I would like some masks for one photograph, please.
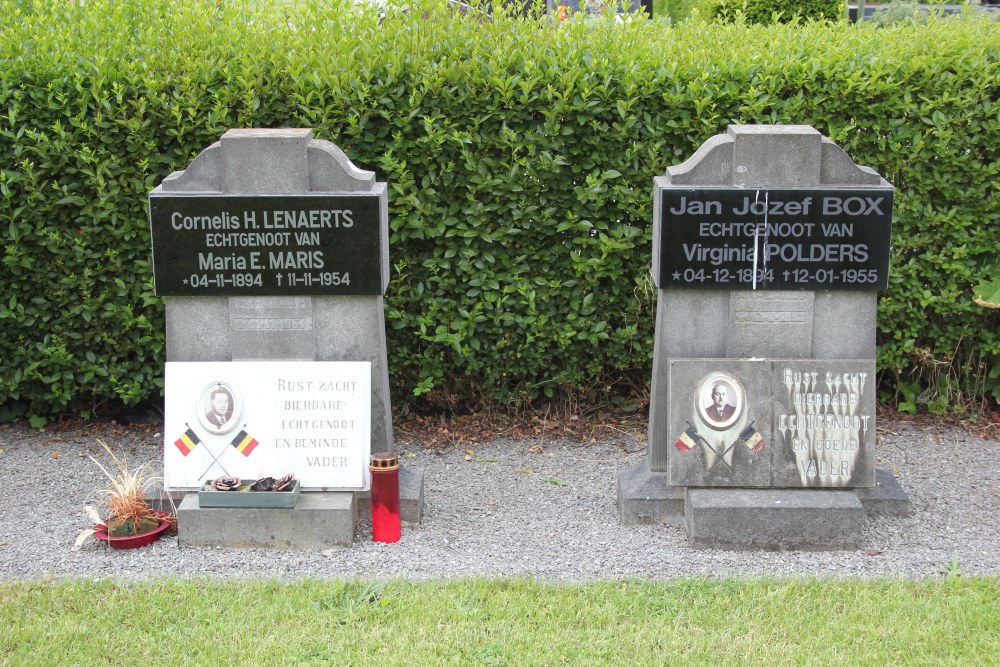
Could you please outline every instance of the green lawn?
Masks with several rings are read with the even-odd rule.
[[[571,585],[538,584],[528,580],[465,580],[436,582],[250,581],[168,580],[137,584],[78,582],[11,582],[0,585],[0,663],[14,665],[219,665],[380,664],[421,665],[652,665],[656,664],[889,665],[995,664],[1000,658],[1000,579],[947,577],[928,581],[730,580],[695,579],[653,583],[640,581]]]

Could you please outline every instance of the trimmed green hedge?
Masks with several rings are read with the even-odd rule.
[[[386,16],[313,2],[304,11],[178,0],[26,2],[0,16],[0,236],[5,244],[0,271],[0,418],[99,408],[106,400],[137,402],[161,392],[164,330],[162,303],[151,294],[146,192],[233,126],[304,126],[341,146],[356,163],[389,183],[393,278],[387,296],[390,366],[396,400],[439,406],[561,395],[596,400],[642,392],[650,373],[655,292],[648,277],[652,179],[731,123],[810,123],[898,187],[891,285],[879,304],[879,366],[907,398],[919,388],[953,380],[964,391],[987,392],[985,373],[1000,366],[998,318],[972,303],[970,289],[997,255],[1000,26],[985,19],[934,20],[929,26],[682,24],[671,28],[660,22],[467,20],[445,10]]]
[[[764,24],[777,22],[786,23],[801,20],[837,20],[847,18],[847,8],[845,0],[721,0],[714,11],[716,16],[730,19],[741,14],[750,22]]]

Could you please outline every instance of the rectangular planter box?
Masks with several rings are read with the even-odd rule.
[[[290,491],[250,491],[249,487],[257,480],[241,480],[241,485],[238,490],[228,491],[219,491],[212,486],[212,482],[205,482],[198,493],[199,505],[203,508],[250,508],[273,509],[290,509],[296,506],[301,490],[300,482],[296,479]]]

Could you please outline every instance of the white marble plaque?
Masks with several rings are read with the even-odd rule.
[[[167,489],[199,489],[203,482],[224,475],[250,479],[294,473],[304,490],[365,489],[369,488],[371,362],[167,362],[165,375],[166,403],[164,442],[164,476]]]

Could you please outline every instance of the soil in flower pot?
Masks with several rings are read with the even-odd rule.
[[[108,533],[111,538],[128,537],[145,534],[155,530],[159,525],[159,519],[152,517],[148,517],[140,520],[136,520],[129,518],[112,518],[108,523]]]

